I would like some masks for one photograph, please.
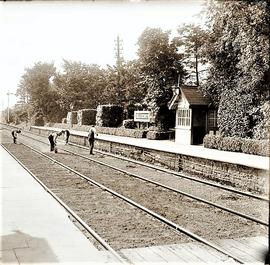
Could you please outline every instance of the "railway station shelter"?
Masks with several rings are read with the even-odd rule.
[[[173,96],[168,104],[169,110],[176,110],[175,142],[183,144],[202,144],[205,134],[211,131],[216,134],[217,128],[217,110],[213,106],[212,102],[209,98],[204,96],[197,86],[192,86],[182,85],[184,86],[173,88]]]

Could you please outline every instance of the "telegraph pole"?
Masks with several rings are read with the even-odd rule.
[[[14,93],[10,93],[9,91],[7,92],[8,100],[7,113],[7,123],[9,123],[10,110],[9,109],[9,96],[12,95],[16,95]]]
[[[121,105],[124,98],[123,97],[123,91],[121,87],[121,82],[122,68],[122,64],[124,60],[122,55],[123,49],[122,40],[121,40],[118,35],[117,38],[115,41],[116,46],[115,49],[116,53],[115,57],[116,59],[117,77],[117,98],[118,104],[120,104]]]

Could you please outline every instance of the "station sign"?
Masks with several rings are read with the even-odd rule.
[[[134,121],[137,122],[150,122],[151,115],[151,111],[134,111]]]

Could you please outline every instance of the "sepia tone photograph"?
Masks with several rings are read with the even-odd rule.
[[[270,26],[270,0],[92,0],[28,1],[0,1],[0,26],[1,38],[0,61],[0,169],[0,264],[52,265],[57,264],[75,265],[98,264],[124,265],[206,264],[269,264],[269,228],[270,86],[269,54]]]

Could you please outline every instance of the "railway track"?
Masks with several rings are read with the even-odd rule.
[[[268,199],[265,197],[241,191],[235,189],[229,190],[226,186],[225,188],[218,184],[213,186],[213,183],[205,182],[207,183],[197,181],[193,182],[194,178],[186,180],[186,178],[180,182],[178,181],[177,185],[172,185],[172,176],[178,175],[177,172],[169,171],[165,169],[157,168],[156,167],[145,163],[133,161],[133,160],[113,155],[109,155],[103,152],[95,151],[102,154],[101,158],[98,157],[94,159],[89,157],[85,151],[83,155],[80,153],[75,153],[73,149],[69,145],[61,148],[69,153],[110,168],[117,171],[153,184],[188,197],[192,199],[215,207],[222,210],[252,221],[256,222],[261,225],[268,226],[268,214],[264,214],[268,211]],[[111,159],[104,159],[104,155],[112,158],[118,160],[120,159],[128,162],[128,164],[121,166],[122,163],[116,163]],[[141,171],[143,167],[153,169],[147,172],[144,170],[143,174],[137,174],[138,168],[139,163]],[[44,136],[41,140],[33,138],[33,134],[25,135],[25,136],[45,144],[49,144],[44,141]],[[261,203],[254,203],[254,199],[264,201]],[[240,195],[250,198],[248,200],[242,199]],[[196,185],[197,183],[200,185],[206,184],[207,188]],[[81,148],[81,146],[71,144],[76,147]],[[196,187],[190,188],[191,184]],[[158,174],[157,172],[161,172],[163,174]],[[157,178],[161,181],[156,181]],[[222,192],[219,191],[220,188]],[[226,205],[221,205],[225,203]]]
[[[212,245],[209,241],[205,240],[201,237],[196,235],[196,234],[188,232],[187,230],[180,226],[178,224],[171,221],[166,218],[164,218],[164,214],[165,214],[171,211],[172,212],[170,209],[166,209],[166,211],[163,211],[163,214],[157,213],[151,209],[148,213],[149,214],[153,213],[152,214],[152,216],[159,219],[159,220],[166,221],[165,224],[167,221],[167,225],[169,225],[173,228],[179,231],[189,234],[189,236],[191,236],[195,239],[207,244],[208,245],[212,247],[213,247],[219,251],[230,256],[231,255],[227,253],[222,251],[218,246]],[[138,184],[138,180],[135,181],[137,181],[133,187],[134,187],[139,186],[136,192],[139,194],[137,198],[135,198],[138,202],[140,198],[138,198],[143,194],[138,191],[141,189],[143,189],[143,193],[149,194],[150,190],[147,191],[144,189]],[[124,180],[128,178],[126,176],[121,178],[113,188],[115,189],[120,182],[124,183],[122,186],[126,186],[131,184],[127,182],[125,184]],[[79,168],[81,173],[83,167],[84,170],[85,169],[89,168],[89,161],[85,161],[86,164]],[[158,202],[160,207],[160,205],[161,201],[164,200],[165,195],[161,195],[161,194],[165,194],[164,191],[158,193],[158,197],[163,197],[164,198]],[[63,157],[68,157],[66,152],[65,154],[57,154],[57,158],[59,161],[59,157],[63,155]],[[176,200],[171,198],[171,204],[173,205],[177,204]],[[201,207],[200,203],[196,205],[193,200],[192,204],[193,203],[196,207],[195,208]],[[73,168],[72,170],[71,167],[66,168],[70,171],[75,172]],[[155,186],[154,188],[156,189],[157,184],[151,183],[149,183],[153,186]],[[36,150],[35,151],[35,152],[41,155],[45,155]],[[197,211],[197,214],[201,217],[203,216],[202,211],[199,215]],[[205,211],[208,211],[207,206],[206,208],[201,208]],[[108,188],[106,190],[111,192],[112,188]],[[76,161],[78,161],[78,154],[76,154]],[[82,159],[86,160],[86,157],[80,157],[80,159]],[[191,204],[190,200],[187,200],[186,204],[187,203]],[[104,185],[100,184],[102,189],[104,189]],[[105,175],[105,179],[111,177],[107,175],[106,177]],[[87,170],[85,171],[83,175],[86,174],[86,172],[88,176]],[[187,209],[186,209],[182,212],[186,212],[189,210]],[[164,188],[164,187],[159,187],[159,189],[165,189]],[[190,221],[187,216],[185,216],[186,219]],[[54,163],[60,163],[62,162],[58,162],[54,161]],[[83,174],[78,172],[77,172],[78,175]],[[110,182],[116,182],[114,177],[114,180]],[[128,174],[125,172],[120,173],[123,175],[123,173]],[[145,186],[146,182],[143,182],[144,186]],[[148,206],[150,205],[151,201],[149,203],[148,201]],[[105,170],[103,169],[100,171],[103,172]],[[122,194],[125,191],[121,190]],[[139,203],[136,202],[133,206]],[[69,155],[71,155],[71,153],[69,150]],[[48,158],[49,159],[53,159],[52,157]],[[55,156],[53,154],[49,156]],[[143,206],[141,207],[145,208],[147,207]],[[241,259],[237,261],[241,262]],[[179,200],[179,196],[178,198],[174,197]],[[154,192],[154,189],[151,191]],[[64,161],[66,163],[65,158]],[[80,162],[81,164],[84,162]],[[208,216],[209,218],[209,214],[208,212]],[[98,180],[101,181],[101,179]],[[139,181],[142,182],[142,180]],[[181,196],[180,199],[182,199]],[[190,205],[189,208],[191,208]],[[115,178],[115,173],[114,176]],[[119,195],[122,196],[124,195]],[[182,206],[184,205],[183,203]],[[187,225],[186,223],[185,226]]]
[[[170,174],[185,179],[190,180],[193,182],[197,182],[201,184],[205,184],[207,186],[215,187],[222,190],[229,191],[233,193],[237,194],[264,201],[269,202],[269,196],[260,196],[260,195],[245,191],[225,185],[220,184],[212,181],[208,181],[204,179],[201,179],[195,176],[186,174],[181,172],[178,172],[161,167],[151,164],[132,159],[125,157],[102,151],[98,150],[94,150],[98,153],[118,159],[136,164],[142,166],[156,170],[161,172]],[[34,139],[37,141],[48,144],[47,143],[47,138],[45,143],[44,141],[43,141],[45,137],[33,132],[28,131],[24,131],[24,133],[28,134],[36,136],[34,137],[38,137],[43,140]],[[88,148],[84,146],[72,143],[69,143],[69,145],[83,149],[88,150]],[[20,129],[15,126],[9,126],[5,125],[3,126]],[[269,193],[268,191],[267,194]]]
[[[181,242],[190,242],[192,239],[200,242],[231,258],[240,263],[244,263],[242,260],[234,256],[225,250],[176,224],[135,202],[125,197],[86,176],[43,154],[35,158],[30,153],[37,153],[32,149],[27,150],[28,147],[24,145],[19,146],[2,144],[6,150],[8,150],[25,169],[38,179],[39,183],[46,187],[46,190],[52,194],[56,194],[57,199],[65,209],[76,208],[76,204],[71,198],[75,191],[75,196],[80,198],[88,193],[91,188],[91,195],[99,196],[99,203],[110,208],[110,213],[106,211],[107,219],[103,214],[102,218],[98,218],[97,227],[93,230],[97,231],[104,226],[101,221],[110,222],[110,229],[105,229],[105,231],[99,231],[101,241],[106,241],[114,247],[110,248],[116,256],[121,257],[114,249],[118,250],[124,247],[119,245],[124,244],[125,248],[128,243],[124,237],[122,232],[114,228],[133,226],[129,231],[136,235],[140,234],[138,230],[143,231],[143,234],[136,238],[140,240],[148,240],[152,241],[154,237],[159,240],[162,236],[162,242],[172,243]],[[44,163],[44,157],[54,163],[50,165],[50,171],[53,170],[57,179],[62,181],[59,186],[48,188],[50,184],[49,175],[41,176],[41,172],[48,168],[48,163]],[[91,222],[88,218],[96,218],[96,216],[86,214],[81,214],[89,207],[84,207],[83,211],[76,209],[79,214],[73,214],[74,217],[81,215],[84,216],[77,219],[81,220],[87,220],[86,222]],[[125,218],[120,223],[113,225],[113,221],[119,220],[119,208],[122,213],[121,218]],[[28,163],[38,165],[39,170],[35,174],[34,168],[30,169]],[[67,170],[59,170],[58,165]],[[75,178],[73,174],[78,175],[81,179]],[[64,201],[71,205],[67,207]],[[66,198],[63,194],[68,191]],[[28,157],[24,160],[21,156]],[[134,239],[134,235],[128,238]],[[75,182],[77,188],[73,187]],[[127,261],[122,258],[123,263]],[[97,214],[98,209],[96,209],[95,215]],[[12,153],[16,151],[16,156]],[[79,190],[83,191],[79,195]],[[113,236],[110,232],[114,231]],[[81,221],[81,224],[86,223]],[[114,196],[108,196],[108,194]]]

